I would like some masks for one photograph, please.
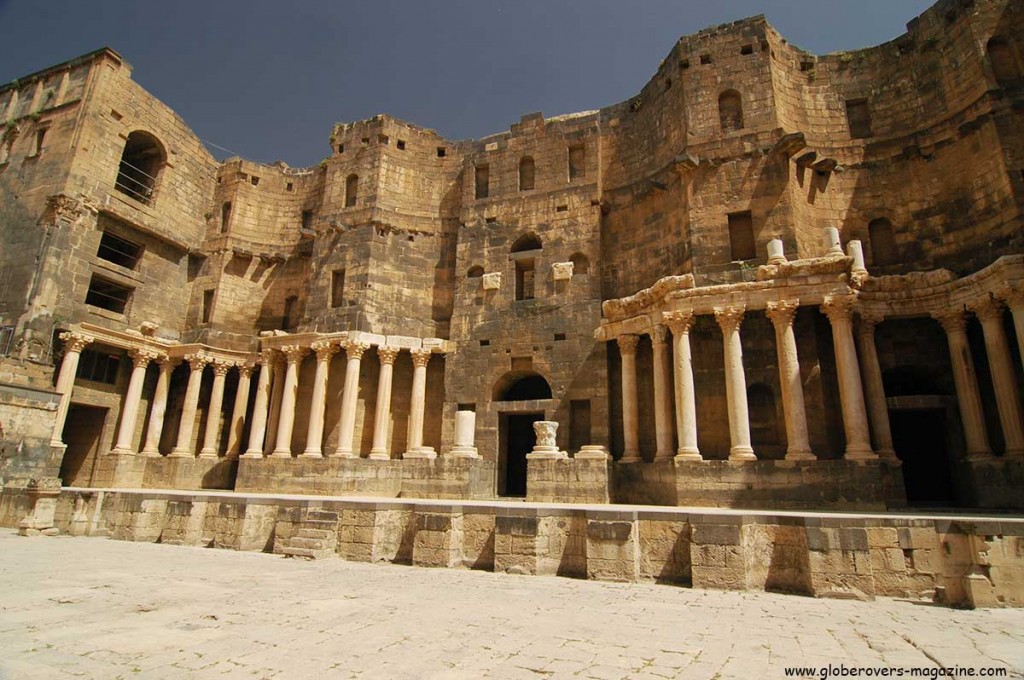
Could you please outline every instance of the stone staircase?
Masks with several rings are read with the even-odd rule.
[[[318,559],[326,558],[335,555],[337,542],[337,531],[340,513],[318,509],[310,509],[305,514],[294,535],[287,540],[282,551],[285,557],[293,558]]]

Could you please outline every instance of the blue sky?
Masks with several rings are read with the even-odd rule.
[[[380,1],[180,0],[162,1],[0,0],[0,83],[104,46],[113,47],[135,68],[133,79],[179,113],[219,157],[236,154],[261,162],[283,160],[293,166],[313,165],[329,153],[328,140],[333,122],[358,120],[384,112],[437,131],[451,139],[476,138],[505,129],[525,112],[542,111],[548,116],[602,107],[625,99],[640,90],[679,37],[716,24],[762,13],[792,43],[819,54],[879,44],[903,34],[906,23],[933,3],[922,0],[720,0],[713,2],[686,0],[518,0]]]

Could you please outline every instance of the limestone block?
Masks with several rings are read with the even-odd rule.
[[[483,290],[498,290],[501,286],[501,272],[494,272],[492,273],[485,273],[482,277],[482,286]]]
[[[552,272],[553,280],[558,281],[567,281],[571,279],[573,275],[574,262],[557,262],[552,264]]]
[[[592,579],[630,582],[638,580],[640,574],[639,543],[637,536],[635,520],[587,519],[587,576]]]

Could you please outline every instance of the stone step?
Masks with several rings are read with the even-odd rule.
[[[306,520],[319,521],[337,523],[341,514],[337,511],[317,510],[309,510],[305,517]]]
[[[294,536],[299,537],[333,541],[335,538],[335,532],[332,530],[328,530],[300,527]]]
[[[282,551],[285,556],[291,558],[296,557],[310,559],[322,559],[330,557],[334,555],[334,551],[329,549],[316,549],[287,546]]]
[[[292,537],[286,545],[286,549],[290,547],[312,549],[321,549],[330,550],[334,547],[332,542],[317,538]]]

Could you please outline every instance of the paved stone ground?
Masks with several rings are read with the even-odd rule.
[[[265,554],[123,542],[94,538],[24,538],[0,529],[0,678],[249,678],[448,678],[601,678],[784,678],[784,667],[833,665],[895,667],[976,666],[1010,668],[1009,677],[1024,678],[1024,610],[955,611],[925,603],[883,599],[873,602],[822,600],[778,594],[717,592],[648,584],[619,584],[327,560],[308,563]]]

